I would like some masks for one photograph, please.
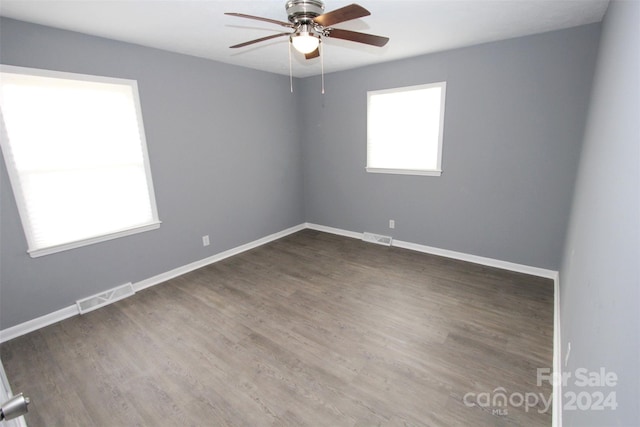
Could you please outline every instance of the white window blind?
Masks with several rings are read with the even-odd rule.
[[[442,171],[441,166],[444,116],[446,81],[432,84],[368,92],[367,129],[367,163],[366,170],[370,172],[427,175],[440,175]]]
[[[136,81],[3,66],[0,70],[0,106],[3,120],[2,147],[31,255],[38,256],[159,227],[137,87]]]

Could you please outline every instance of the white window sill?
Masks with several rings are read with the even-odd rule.
[[[441,176],[443,170],[421,170],[399,169],[394,169],[376,168],[366,167],[366,171],[370,173],[378,173],[395,174],[410,175],[433,176]]]
[[[31,257],[35,258],[72,249],[110,240],[156,229],[160,228],[161,220],[144,225],[108,234],[53,246],[30,250],[28,252]]]

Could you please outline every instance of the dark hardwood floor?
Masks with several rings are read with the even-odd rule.
[[[306,230],[158,285],[109,306],[64,321],[2,344],[0,354],[14,391],[24,391],[33,401],[26,419],[30,427],[47,426],[396,426],[532,426],[551,425],[551,407],[545,413],[543,402],[527,410],[519,397],[531,392],[550,398],[550,384],[537,385],[536,369],[552,367],[553,307],[553,283],[549,280],[396,248],[389,248],[310,230]],[[504,407],[494,398],[502,391],[512,402]]]

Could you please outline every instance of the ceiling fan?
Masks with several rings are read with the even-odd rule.
[[[257,20],[275,24],[292,29],[292,31],[275,34],[231,46],[229,48],[238,48],[288,35],[291,44],[298,51],[304,54],[306,59],[311,59],[320,56],[319,46],[323,37],[341,39],[381,47],[387,44],[389,38],[370,34],[335,28],[333,25],[370,15],[368,10],[357,4],[352,4],[324,14],[324,2],[320,0],[288,0],[285,6],[289,22],[285,22],[241,13],[224,13],[228,15]]]

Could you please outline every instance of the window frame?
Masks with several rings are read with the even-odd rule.
[[[27,75],[48,78],[56,78],[79,81],[130,86],[132,93],[132,99],[137,121],[141,147],[142,159],[146,180],[152,220],[143,224],[117,230],[94,236],[79,239],[59,244],[40,247],[36,244],[28,213],[25,195],[21,183],[20,174],[16,168],[12,148],[3,115],[0,106],[0,144],[14,197],[27,242],[28,248],[27,253],[33,258],[69,250],[160,228],[161,222],[158,213],[151,171],[138,86],[136,80],[49,70],[0,64],[0,72]]]
[[[406,175],[431,176],[441,176],[442,172],[442,157],[444,133],[445,103],[446,105],[446,81],[431,83],[379,90],[367,91],[367,133],[366,156],[366,163],[365,170],[369,173],[399,174]],[[386,168],[374,167],[369,166],[369,152],[371,144],[371,119],[370,115],[371,101],[372,96],[428,89],[437,87],[441,89],[440,104],[439,131],[437,144],[436,165],[435,169]]]

